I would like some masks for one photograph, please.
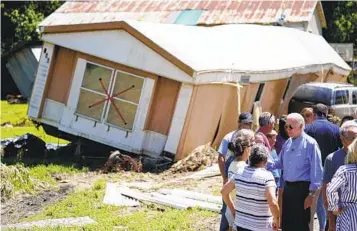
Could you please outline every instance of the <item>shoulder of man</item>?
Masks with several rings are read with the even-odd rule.
[[[232,131],[225,135],[223,139],[229,141],[231,141],[235,133],[239,131],[237,130],[233,130],[235,131]]]
[[[303,135],[303,139],[305,139],[308,144],[309,144],[316,145],[314,144],[318,145],[317,141],[311,136],[309,134],[305,133]]]

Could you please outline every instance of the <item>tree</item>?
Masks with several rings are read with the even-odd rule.
[[[29,41],[34,41],[39,40],[40,36],[39,32],[37,30],[39,23],[47,16],[57,9],[63,2],[56,0],[52,1],[23,1],[1,2],[1,18],[2,22],[1,29],[1,49],[2,53],[5,53],[13,48],[19,44]]]
[[[357,1],[324,1],[322,3],[324,10],[327,22],[327,29],[323,30],[323,35],[328,42],[335,43],[353,43],[355,48],[357,48]]]

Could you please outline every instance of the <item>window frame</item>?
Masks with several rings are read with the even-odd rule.
[[[117,97],[113,97],[113,99],[128,103],[138,106],[134,117],[133,128],[137,117],[139,106],[142,100],[142,93],[145,83],[145,77],[140,76],[127,72],[116,69],[115,70],[115,71],[112,83],[111,84],[110,94],[111,96],[114,94],[114,90],[118,72],[130,75],[138,78],[143,79],[143,83],[140,94],[139,101],[137,104],[133,102],[127,100],[121,99]],[[112,124],[107,121],[110,109],[110,107],[112,103],[113,102],[109,101],[107,107],[106,113],[103,122],[103,124],[110,126],[126,131],[132,131],[133,129],[122,128],[122,127]]]
[[[352,90],[351,93],[351,104],[354,104],[352,105],[357,104],[357,90]],[[356,100],[354,103],[354,94],[355,96],[355,100]]]
[[[350,104],[350,94],[348,89],[337,89],[334,91],[333,100],[333,105],[341,105]],[[338,91],[342,91],[347,92],[347,102],[336,104],[336,99],[337,93]]]
[[[87,63],[99,66],[104,68],[109,69],[112,71],[110,78],[109,85],[107,90],[109,91],[111,87],[112,83],[113,75],[115,73],[115,69],[111,67],[107,66],[97,63],[86,60],[86,64],[82,78],[82,81],[80,87],[78,100],[75,113],[74,114],[79,117],[85,118],[96,122],[102,122],[104,118],[103,119],[104,114],[107,109],[108,101],[105,101],[103,106],[103,110],[101,114],[100,120],[84,115],[77,112],[81,91],[82,89],[89,92],[104,96],[106,97],[107,96],[103,93],[99,92],[83,87],[82,88],[85,71],[87,67]]]
[[[139,106],[141,104],[143,91],[146,82],[146,78],[129,72],[124,71],[108,66],[103,65],[98,63],[86,60],[86,64],[81,84],[79,90],[78,100],[77,103],[74,115],[78,117],[84,118],[90,120],[94,122],[98,122],[108,126],[113,127],[125,131],[129,131],[129,132],[133,131],[135,123],[137,119]],[[144,80],[141,88],[140,95],[138,103],[133,102],[123,99],[117,97],[113,97],[114,100],[116,100],[135,105],[137,107],[133,121],[133,125],[131,129],[124,128],[114,124],[110,123],[107,121],[112,102],[109,100],[104,101],[103,110],[101,114],[100,120],[81,114],[77,112],[81,91],[82,90],[86,91],[106,97],[105,93],[95,91],[84,87],[82,87],[84,75],[88,63],[95,65],[108,69],[112,71],[110,78],[109,85],[107,89],[109,96],[112,96],[114,93],[115,84],[117,79],[117,73],[122,73]]]

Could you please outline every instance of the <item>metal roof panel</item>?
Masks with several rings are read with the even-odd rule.
[[[261,0],[233,0],[229,1],[223,0],[196,0],[192,1],[184,0],[124,0],[122,1],[108,1],[66,2],[57,10],[42,22],[40,26],[75,24],[101,22],[106,22],[122,20],[147,20],[151,22],[164,23],[170,23],[174,22],[173,15],[179,16],[181,12],[188,10],[199,10],[203,12],[195,24],[216,25],[220,24],[249,23],[265,24],[276,22],[283,12],[286,22],[306,22],[310,20],[312,16],[318,0],[308,0],[304,1],[298,0],[283,0],[279,1]]]

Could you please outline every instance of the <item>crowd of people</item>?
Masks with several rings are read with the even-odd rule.
[[[357,231],[357,108],[355,112],[355,119],[344,122],[339,128],[335,120],[328,119],[328,107],[322,104],[318,104],[310,108],[305,108],[300,113],[292,113],[279,119],[278,131],[275,131],[276,116],[268,112],[263,112],[259,118],[259,128],[256,132],[252,130],[253,119],[251,114],[246,112],[240,114],[238,120],[238,129],[227,134],[223,139],[219,148],[218,162],[223,181],[223,186],[221,191],[223,202],[220,231],[232,230],[243,231],[269,231],[273,230],[294,231],[314,231],[314,217],[316,212],[321,231]]]

